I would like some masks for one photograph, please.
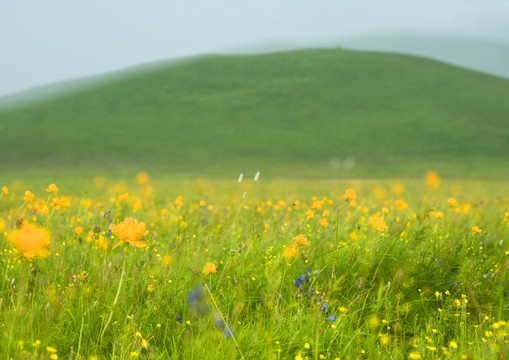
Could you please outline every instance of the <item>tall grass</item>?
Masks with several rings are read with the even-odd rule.
[[[183,188],[180,182],[159,183],[142,177],[139,185],[98,181],[95,188],[83,179],[59,184],[59,192],[48,199],[44,188],[7,184],[11,193],[0,198],[0,342],[0,352],[5,359],[347,359],[440,359],[499,359],[509,355],[507,340],[509,243],[507,183],[446,182],[435,188],[421,182],[371,181],[345,182],[291,181],[280,183],[193,180]],[[51,231],[50,256],[29,261],[6,239],[17,227],[17,217]],[[119,237],[108,235],[110,220],[114,224],[129,216],[145,222],[149,231],[146,248],[136,248],[127,242],[112,250]],[[347,188],[355,189],[358,199],[348,201],[342,196]],[[37,196],[31,204],[23,201],[23,191],[30,190]],[[205,263],[214,263],[218,272],[204,274]],[[296,245],[295,237],[301,233],[310,245]],[[90,191],[67,193],[66,189],[80,185]],[[58,195],[61,207],[52,205]]]

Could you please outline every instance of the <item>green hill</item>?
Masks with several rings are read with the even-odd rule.
[[[33,104],[4,109],[0,114],[0,168],[4,173],[69,171],[101,173],[144,170],[163,174],[228,175],[259,172],[273,176],[345,177],[420,177],[427,169],[435,169],[447,177],[504,177],[509,175],[509,80],[470,71],[418,57],[334,49],[330,50],[311,50],[248,56],[208,56],[173,65],[163,66],[111,78],[81,91]]]

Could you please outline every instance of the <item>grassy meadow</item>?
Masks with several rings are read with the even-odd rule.
[[[0,202],[0,347],[4,359],[455,359],[499,359],[509,357],[509,297],[509,187],[506,181],[442,180],[433,172],[418,180],[290,180],[268,181],[262,176],[255,182],[252,173],[241,180],[163,180],[143,174],[125,179],[81,177],[50,185],[51,178],[4,182]]]
[[[161,63],[88,81],[86,87],[37,101],[0,107],[0,359],[66,360],[141,359],[314,359],[509,359],[509,183],[509,129],[507,125],[509,80],[470,71],[419,57],[345,50],[338,48],[243,56],[206,56],[170,64]],[[237,180],[239,169],[247,175]]]

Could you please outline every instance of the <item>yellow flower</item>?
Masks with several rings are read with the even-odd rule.
[[[380,324],[380,320],[378,316],[374,314],[367,319],[367,323],[370,328],[377,328]]]
[[[175,205],[178,205],[176,206],[181,207],[183,203],[183,198],[182,196],[178,196],[176,200],[175,201]]]
[[[24,194],[24,198],[23,199],[27,202],[32,202],[35,197],[35,195],[31,192],[27,190]]]
[[[390,341],[390,337],[389,336],[384,334],[385,335],[380,336],[380,342],[382,346],[388,345]]]
[[[306,214],[307,218],[309,219],[314,217],[314,211],[310,209],[308,209],[305,214]]]
[[[162,257],[161,257],[160,261],[163,266],[167,267],[171,264],[172,260],[172,257],[170,255],[166,255]]]
[[[285,246],[283,254],[284,258],[289,259],[295,258],[298,254],[299,252],[297,247],[292,245],[288,245],[290,246]]]
[[[472,229],[471,228],[473,234],[475,235],[480,233],[483,231],[477,226],[473,226]]]
[[[345,194],[343,196],[346,200],[350,201],[354,201],[357,197],[356,192],[352,189],[348,188],[350,189],[345,190]]]
[[[457,200],[456,199],[451,197],[451,198],[448,199],[448,203],[450,207],[454,207],[458,206]]]
[[[319,222],[322,227],[328,227],[329,224],[327,218],[321,218]]]
[[[58,204],[64,207],[68,207],[67,208],[71,206],[71,202],[70,198],[63,196],[58,199]]]
[[[458,347],[457,343],[455,341],[451,341],[449,344],[450,347],[454,349],[457,349]]]
[[[126,218],[117,225],[111,224],[109,228],[120,240],[113,248],[118,246],[125,242],[127,242],[139,248],[142,248],[146,246],[146,242],[141,240],[144,237],[149,234],[149,230],[146,230],[146,226],[144,222],[138,223],[137,219],[131,218]]]
[[[47,230],[34,225],[29,224],[25,221],[23,221],[20,228],[12,232],[7,236],[7,240],[22,252],[23,256],[30,261],[37,256],[42,257],[46,257],[49,253],[47,247],[50,243],[49,234]]]
[[[405,209],[408,208],[408,204],[404,201],[400,199],[397,199],[395,202],[395,204],[398,210],[400,210],[400,211]]]
[[[8,195],[9,193],[9,191],[7,187],[5,186],[3,186],[1,190],[3,194],[4,195]]]
[[[118,196],[118,202],[124,201],[125,200],[129,200],[130,198],[130,194],[126,192],[127,193],[121,194]]]
[[[54,184],[50,184],[46,190],[46,191],[50,193],[55,194],[58,192],[58,187]]]
[[[300,234],[294,237],[294,241],[295,245],[309,245],[309,241],[307,239],[303,234]]]
[[[145,185],[149,183],[150,179],[149,175],[145,172],[141,172],[137,174],[136,178],[136,182],[140,185]]]
[[[372,216],[369,221],[370,225],[371,226],[377,230],[380,231],[386,231],[388,228],[385,222],[382,217],[378,216]]]
[[[409,354],[409,358],[412,359],[421,359],[421,355],[419,353],[415,353],[413,352]]]
[[[216,266],[212,263],[206,263],[204,268],[202,272],[208,275],[209,274],[216,273],[217,271]]]

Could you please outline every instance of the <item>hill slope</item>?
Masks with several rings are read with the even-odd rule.
[[[508,176],[509,129],[506,125],[509,119],[509,80],[473,72],[418,57],[335,49],[331,50],[311,50],[251,56],[211,56],[195,59],[186,63],[128,75],[64,97],[0,112],[0,141],[1,166],[5,171],[90,169],[96,172],[143,169],[168,173],[217,174],[232,174],[259,170],[273,175],[288,176],[419,176],[427,169],[434,168],[449,176]]]
[[[430,58],[469,69],[495,75],[502,77],[509,78],[509,43],[504,43],[490,42],[472,39],[462,38],[433,37],[396,35],[392,36],[385,36],[369,37],[345,40],[340,43],[346,48],[354,50],[364,50],[408,54]]]

